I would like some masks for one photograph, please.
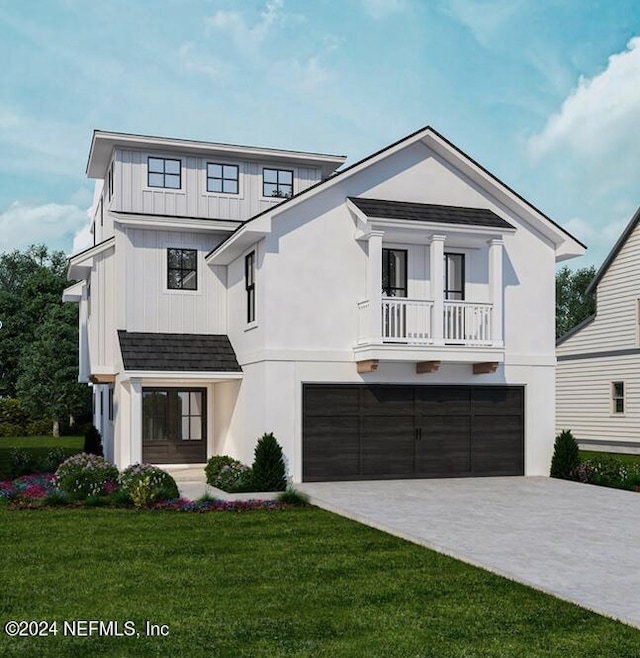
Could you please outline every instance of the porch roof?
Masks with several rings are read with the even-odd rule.
[[[129,332],[119,329],[118,336],[125,371],[192,372],[241,372],[235,353],[227,335]]]
[[[503,229],[516,229],[512,225],[488,209],[417,203],[357,197],[348,197],[349,201],[355,205],[363,214],[370,218],[421,221],[442,224],[452,224],[466,226],[479,226]]]

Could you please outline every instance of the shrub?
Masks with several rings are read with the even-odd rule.
[[[11,478],[15,478],[35,472],[37,466],[36,459],[32,452],[25,449],[15,448],[9,451],[9,466]]]
[[[252,468],[253,473],[252,480],[256,491],[284,491],[287,485],[286,472],[282,449],[273,435],[273,433],[265,433],[258,441],[254,454],[254,462]]]
[[[104,455],[100,431],[92,424],[86,431],[84,435],[84,447],[83,451],[88,454],[93,454],[104,458]]]
[[[206,479],[208,484],[224,491],[231,492],[247,491],[251,490],[252,473],[250,468],[239,461],[227,455],[214,456],[209,459],[205,468]]]
[[[563,479],[572,479],[572,474],[579,465],[580,461],[578,444],[570,431],[564,429],[555,439],[554,451],[551,464],[550,475],[551,477]]]
[[[597,474],[597,467],[589,461],[585,461],[580,464],[572,471],[571,478],[579,482],[586,483],[593,483],[594,479]]]
[[[79,453],[65,460],[58,468],[55,474],[55,486],[61,491],[65,492],[75,499],[85,499],[90,496],[104,494],[118,479],[118,469],[101,457],[84,453]]]
[[[305,506],[309,504],[309,499],[307,495],[296,490],[291,487],[287,487],[285,491],[278,495],[278,501],[284,504],[294,506]]]
[[[119,483],[123,490],[137,507],[146,506],[158,500],[171,500],[179,497],[178,487],[173,477],[168,473],[150,464],[142,463],[137,463],[126,468],[120,476]]]
[[[57,469],[66,459],[66,454],[64,449],[60,447],[56,447],[49,450],[44,458],[41,459],[37,464],[37,472],[54,473]]]

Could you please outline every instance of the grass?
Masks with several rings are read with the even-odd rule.
[[[141,637],[72,637],[10,638],[0,633],[0,656],[170,656],[225,658],[298,656],[319,657],[421,657],[449,658],[585,656],[637,658],[640,645],[640,631],[397,538],[315,508],[264,512],[195,514],[98,509],[12,511],[0,505],[1,567],[0,620],[57,620],[134,621]],[[143,630],[145,621],[168,625],[169,637],[146,637]]]
[[[597,451],[592,451],[580,450],[580,461],[605,459],[614,457],[628,464],[640,464],[640,454],[633,454],[617,453]]]
[[[16,448],[27,450],[31,453],[38,459],[46,457],[47,453],[51,448],[62,447],[68,456],[82,451],[84,443],[84,438],[79,436],[66,436],[57,438],[50,436],[31,436],[27,437],[0,437],[0,479],[10,476],[10,461],[9,456],[12,449]]]

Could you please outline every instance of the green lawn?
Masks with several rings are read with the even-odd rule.
[[[21,620],[62,620],[134,621],[141,637],[75,637],[10,638],[0,633],[0,656],[100,656],[259,657],[272,658],[280,656],[337,657],[535,657],[539,656],[636,658],[640,653],[640,631],[397,538],[315,508],[237,513],[219,512],[200,514],[103,509],[75,509],[12,511],[0,505],[1,568],[0,621]],[[145,637],[144,622],[168,625],[169,637]]]
[[[617,458],[624,462],[631,464],[640,464],[640,454],[632,454],[616,453],[596,451],[592,451],[580,450],[580,457],[581,461],[588,460],[592,460],[605,459],[613,457]]]
[[[8,477],[10,472],[10,465],[9,456],[11,451],[15,448],[27,450],[37,458],[45,457],[47,453],[51,448],[60,447],[64,449],[68,456],[82,451],[84,443],[84,438],[79,436],[66,436],[57,438],[50,436],[31,436],[27,437],[0,437],[0,479]]]

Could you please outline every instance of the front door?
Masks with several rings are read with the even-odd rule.
[[[143,461],[157,464],[174,463],[205,463],[207,454],[206,443],[206,390],[199,388],[146,388],[142,388],[142,447]]]

